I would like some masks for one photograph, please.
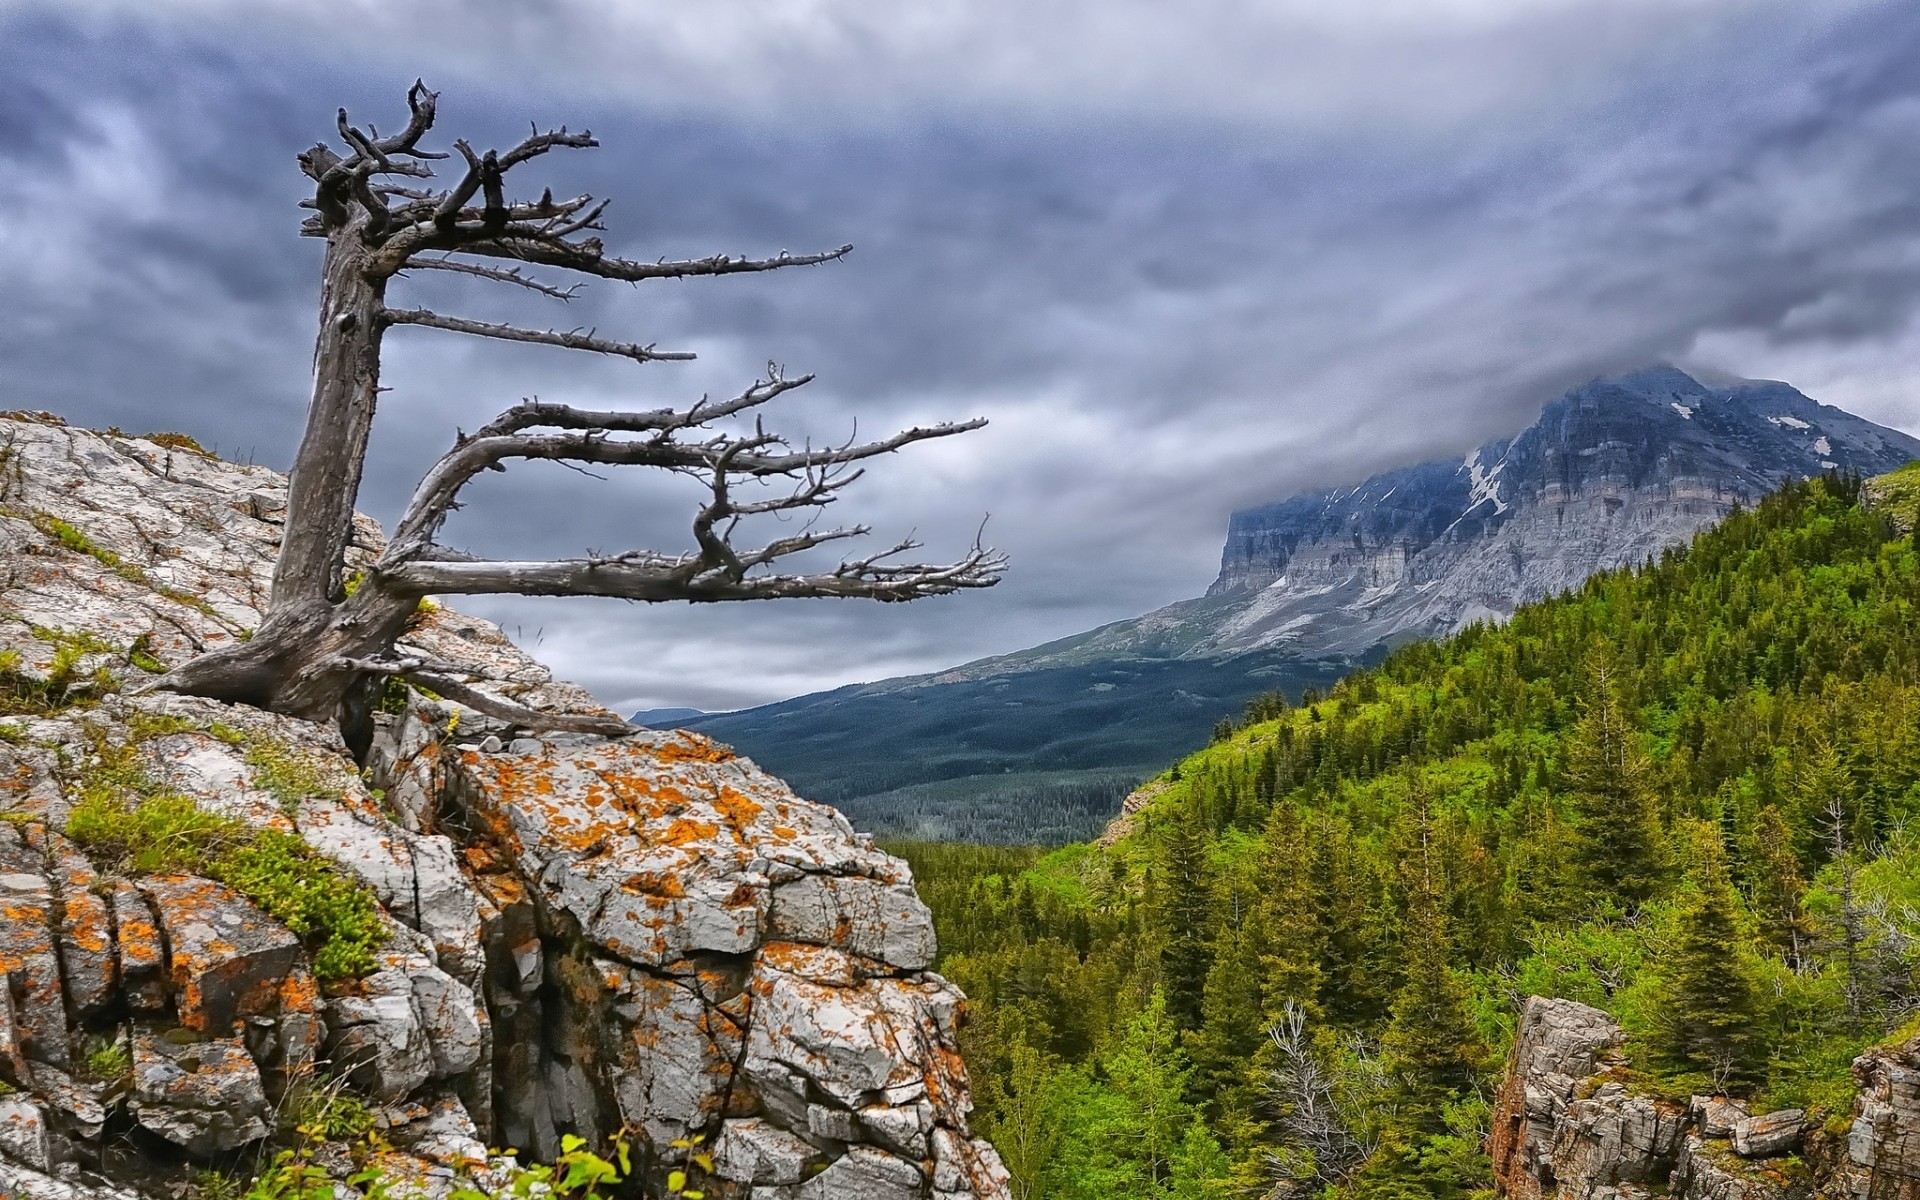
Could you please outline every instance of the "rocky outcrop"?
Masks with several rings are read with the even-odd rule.
[[[1498,1195],[1526,1200],[1620,1200],[1664,1194],[1686,1200],[1920,1200],[1920,1037],[1869,1051],[1853,1064],[1858,1093],[1845,1142],[1830,1136],[1813,1117],[1797,1108],[1751,1113],[1747,1101],[1725,1096],[1694,1096],[1684,1105],[1668,1098],[1635,1094],[1628,1065],[1618,1052],[1625,1035],[1606,1013],[1574,1001],[1533,997],[1523,1007],[1516,1044],[1496,1100],[1490,1144]]]
[[[904,864],[727,748],[692,734],[537,738],[428,697],[396,698],[362,772],[332,730],[250,709],[138,690],[169,665],[245,634],[258,620],[284,505],[284,481],[267,471],[220,462],[183,445],[68,429],[49,417],[0,417],[0,693],[0,789],[0,1083],[0,1193],[67,1198],[174,1195],[195,1170],[251,1158],[302,1122],[323,1132],[313,1159],[346,1176],[371,1161],[415,1191],[443,1195],[460,1172],[489,1171],[488,1145],[550,1159],[566,1135],[631,1138],[640,1190],[663,1195],[670,1169],[714,1200],[965,1199],[1007,1194],[998,1156],[970,1132],[967,1075],[955,1047],[964,998],[934,973],[932,924]],[[354,971],[316,970],[316,930],[271,916],[300,910],[261,882],[220,881],[214,858],[183,860],[122,831],[104,842],[98,813],[139,809],[175,829],[199,811],[229,839],[291,836],[325,861],[341,888],[376,899],[372,959]],[[437,606],[420,613],[406,643],[423,656],[483,667],[494,690],[535,708],[598,712],[584,692],[557,682],[486,623]],[[380,1145],[356,1143],[355,1121],[317,1119],[315,1104],[364,1114]],[[381,534],[363,520],[355,553],[373,552]]]
[[[1920,1200],[1920,1035],[1894,1045],[1870,1051],[1855,1060],[1853,1071],[1858,1090],[1854,1115],[1837,1168],[1834,1194],[1864,1200]]]

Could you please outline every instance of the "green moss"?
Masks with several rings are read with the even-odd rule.
[[[164,674],[168,669],[165,664],[152,654],[152,634],[148,632],[140,634],[129,648],[127,655],[128,662],[139,669],[154,674]]]
[[[63,631],[40,626],[28,626],[34,637],[54,645],[54,657],[44,677],[23,671],[21,654],[15,650],[0,651],[0,715],[48,714],[97,701],[102,696],[119,690],[118,680],[102,666],[88,672],[81,670],[81,662],[90,654],[115,652],[111,645],[87,633]]]
[[[262,735],[255,735],[246,739],[247,748],[245,760],[253,770],[254,784],[275,796],[282,810],[290,817],[296,815],[302,801],[310,797],[337,795],[339,791],[311,758]]]
[[[145,435],[145,440],[169,449],[184,451],[208,458],[216,457],[213,453],[207,450],[190,435],[179,432],[156,432]]]
[[[166,790],[145,775],[132,745],[113,745],[98,741],[91,749],[66,831],[105,870],[136,874],[181,873],[203,875],[235,889],[300,937],[310,950],[316,975],[324,980],[358,977],[374,969],[373,952],[386,938],[378,907],[370,891],[291,832],[253,827],[236,819],[203,810],[190,797]]]

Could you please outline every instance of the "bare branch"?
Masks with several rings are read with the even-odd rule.
[[[691,352],[656,351],[653,346],[603,340],[580,332],[540,331],[446,316],[423,309],[385,309],[380,316],[389,325],[414,325],[504,340],[546,345],[629,358],[637,362],[658,361],[689,361],[697,357]]]
[[[430,672],[416,670],[402,673],[403,678],[443,697],[510,724],[531,730],[546,730],[596,734],[612,738],[631,736],[643,731],[616,717],[551,712],[529,708],[486,693],[450,678]]]
[[[638,412],[584,410],[561,404],[529,400],[508,410],[477,432],[476,437],[498,436],[538,427],[604,430],[610,432],[671,431],[693,428],[767,403],[781,395],[810,383],[814,377],[810,374],[786,379],[770,365],[768,377],[728,400],[713,403],[704,398],[687,410],[664,409]]]
[[[654,554],[534,562],[420,560],[405,562],[381,571],[383,583],[405,594],[493,594],[603,596],[650,602],[684,601],[710,602],[792,598],[862,598],[893,602],[994,585],[1007,564],[1003,555],[977,547],[962,560],[951,564],[887,566],[870,560],[844,564],[834,571],[808,575],[747,575],[740,577],[684,577],[685,558],[669,568]]]
[[[516,268],[496,268],[444,258],[427,258],[410,261],[406,269],[425,269],[455,272],[520,286],[563,301],[570,301],[586,284],[576,283],[564,288],[553,286],[525,275]]]
[[[389,544],[388,560],[406,558],[428,543],[454,507],[458,491],[477,474],[511,458],[538,459],[616,466],[650,466],[706,472],[725,454],[728,470],[738,475],[761,477],[812,472],[881,455],[918,441],[950,436],[982,427],[983,420],[910,429],[881,441],[826,450],[772,455],[749,452],[728,453],[738,440],[722,438],[696,446],[659,435],[643,440],[613,440],[611,431],[661,429],[667,434],[682,428],[686,413],[584,414],[617,419],[577,433],[536,435],[513,432],[517,412],[531,407],[576,412],[561,406],[522,406],[495,420],[483,435],[462,441],[431,468],[418,487]],[[784,391],[804,381],[782,381],[772,386]]]
[[[537,236],[517,234],[500,238],[476,241],[456,247],[456,252],[503,258],[577,271],[597,277],[632,282],[660,278],[680,278],[766,271],[788,267],[814,265],[844,258],[854,248],[850,243],[830,252],[802,255],[783,253],[770,259],[751,259],[720,255],[698,260],[643,262],[606,257],[598,238],[581,243],[555,242]]]

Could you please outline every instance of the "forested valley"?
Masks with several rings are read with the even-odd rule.
[[[1920,551],[1852,477],[1794,483],[1643,568],[1597,576],[1576,592],[1524,608],[1509,622],[1407,647],[1320,694],[1255,701],[1244,720],[1145,786],[1147,802],[1112,843],[1043,850],[922,843],[900,844],[938,921],[943,971],[973,998],[965,1050],[975,1073],[979,1124],[1006,1157],[1019,1197],[1061,1200],[1228,1196],[1449,1197],[1482,1193],[1491,1183],[1484,1142],[1490,1097],[1521,997],[1556,994],[1605,1008],[1627,1028],[1636,1087],[1676,1097],[1719,1089],[1845,1124],[1855,1054],[1897,1032],[1920,1007],[1920,826]]]

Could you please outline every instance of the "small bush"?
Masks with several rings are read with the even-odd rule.
[[[190,435],[179,432],[166,431],[147,434],[145,440],[168,449],[184,451],[213,459],[215,454],[207,450]]]
[[[302,939],[311,953],[315,974],[324,981],[363,976],[374,968],[373,952],[386,939],[379,909],[370,891],[290,832],[255,828],[239,820],[201,809],[192,798],[158,788],[141,770],[131,747],[97,744],[69,817],[68,834],[107,869],[138,874],[182,873],[205,876],[235,889]]]
[[[316,1141],[359,1141],[375,1129],[375,1116],[364,1100],[344,1092],[341,1080],[303,1084],[288,1100],[281,1119],[282,1128]]]
[[[132,1072],[132,1059],[131,1050],[125,1042],[116,1036],[112,1037],[101,1036],[90,1039],[84,1062],[86,1073],[95,1079],[109,1082],[121,1079]]]

